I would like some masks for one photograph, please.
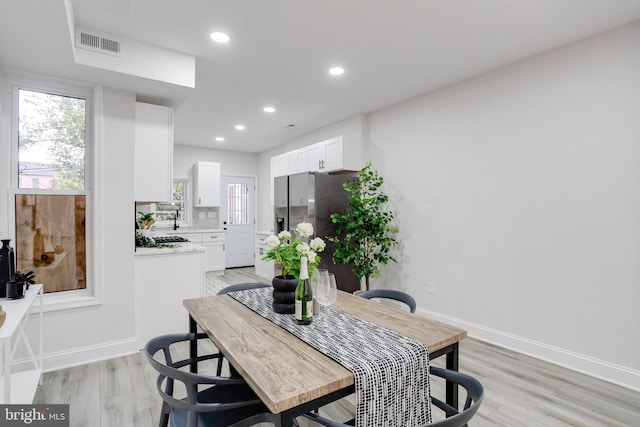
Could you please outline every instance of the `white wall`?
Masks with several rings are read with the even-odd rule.
[[[258,158],[258,154],[235,151],[220,150],[188,146],[176,144],[174,147],[174,178],[187,178],[190,170],[194,163],[198,161],[204,161],[217,162],[221,163],[221,175],[235,176],[256,177],[259,175]]]
[[[198,161],[218,162],[221,166],[221,176],[229,176],[253,177],[257,189],[259,185],[259,178],[258,155],[254,153],[249,153],[234,151],[229,151],[181,145],[174,145],[174,179],[190,179],[190,187],[193,188],[191,172],[192,166]],[[194,208],[192,226],[202,228],[220,228],[222,219],[221,216],[220,208]],[[217,219],[197,219],[197,211],[215,211],[217,215]],[[255,211],[255,215],[258,216],[258,203],[256,194]]]
[[[387,269],[382,286],[403,288],[415,296],[420,307],[464,326],[474,335],[640,389],[640,309],[640,56],[640,23],[577,43],[371,114],[369,156],[385,180],[401,232],[400,264]],[[427,281],[436,282],[436,295],[427,294]]]
[[[384,177],[401,232],[400,264],[390,267],[381,286],[398,287],[415,295],[421,310],[465,326],[472,334],[640,389],[640,342],[636,338],[640,325],[640,262],[640,122],[637,118],[640,107],[640,26],[636,24],[525,61],[370,115],[368,156]],[[53,368],[135,349],[132,291],[134,266],[131,220],[133,209],[133,142],[134,94],[105,89],[101,152],[97,155],[100,180],[95,191],[100,207],[97,218],[97,273],[102,282],[102,305],[46,314],[46,367]],[[268,185],[271,155],[342,133],[359,126],[363,140],[368,132],[360,125],[341,123],[289,142],[254,159],[250,155],[176,146],[174,169],[176,176],[187,171],[194,158],[222,162],[224,174],[252,175],[249,170],[257,171],[260,188],[259,228],[271,229]],[[4,84],[0,115],[0,233],[7,233],[9,114]],[[436,295],[425,292],[428,279],[436,282]]]
[[[9,159],[11,158],[10,139],[10,87],[3,74],[0,72],[0,238],[4,239],[9,237],[8,204],[8,191],[10,184],[10,167]]]
[[[95,214],[95,238],[93,243],[95,276],[100,285],[100,304],[81,308],[44,312],[44,369],[49,370],[129,353],[138,350],[135,335],[133,289],[134,269],[132,221],[133,209],[133,150],[135,102],[135,94],[106,89],[97,89],[94,105],[101,118],[96,124],[96,147],[94,171],[97,177],[94,190]],[[7,206],[9,157],[4,155],[10,146],[9,133],[4,128],[0,138],[0,145],[3,155],[0,159],[3,180],[0,189],[0,199],[4,201],[0,207],[0,233],[4,236],[10,227]],[[5,99],[5,108],[1,111],[4,124],[8,110]],[[31,322],[29,333],[34,337],[36,322]],[[10,90],[6,85],[3,94]]]

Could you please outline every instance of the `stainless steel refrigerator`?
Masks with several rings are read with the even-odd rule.
[[[360,283],[351,269],[351,265],[334,265],[332,257],[336,245],[327,240],[327,236],[335,236],[335,226],[331,221],[330,215],[344,210],[348,205],[348,193],[343,187],[344,182],[357,178],[357,172],[331,175],[311,172],[304,172],[275,178],[274,185],[274,214],[275,220],[274,229],[276,234],[284,230],[288,230],[293,234],[293,230],[299,222],[310,222],[314,228],[314,236],[323,238],[327,244],[325,250],[319,253],[321,260],[319,268],[324,268],[335,274],[338,288],[350,292],[360,289]]]

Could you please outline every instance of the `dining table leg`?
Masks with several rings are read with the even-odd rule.
[[[299,424],[295,421],[295,417],[291,416],[291,415],[286,413],[282,413],[280,417],[280,422],[279,426],[282,427],[297,427]]]
[[[458,343],[453,343],[451,351],[446,353],[446,369],[457,371],[459,370],[459,347]],[[446,403],[458,409],[458,385],[452,382],[448,381],[446,383]]]
[[[190,365],[190,372],[194,373],[198,372],[197,362],[195,360],[197,357],[197,340],[192,340],[189,345],[189,349],[190,359],[194,361]],[[197,333],[197,324],[191,315],[189,315],[189,333]]]

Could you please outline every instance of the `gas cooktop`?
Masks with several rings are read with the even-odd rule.
[[[155,236],[157,237],[153,237],[153,239],[156,243],[160,244],[173,243],[184,243],[189,242],[189,240],[183,237],[179,236]]]

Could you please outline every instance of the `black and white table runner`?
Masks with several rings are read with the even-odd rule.
[[[356,426],[364,427],[381,426],[413,426],[431,422],[428,350],[423,344],[329,306],[308,325],[298,325],[292,315],[273,313],[272,308],[272,291],[269,287],[243,291],[228,294],[257,313],[283,328],[353,372],[355,379],[356,403]]]

